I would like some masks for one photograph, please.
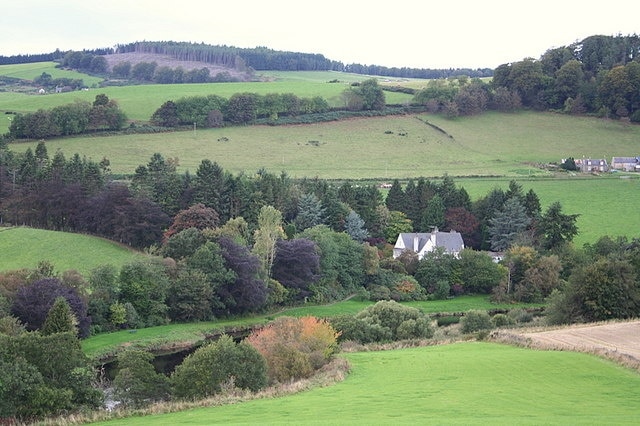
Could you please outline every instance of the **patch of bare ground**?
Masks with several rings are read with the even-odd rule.
[[[126,53],[120,53],[104,55],[108,65],[108,69],[111,70],[113,66],[121,63],[128,62],[133,66],[141,62],[156,62],[159,67],[165,66],[171,68],[175,68],[180,67],[186,71],[195,70],[199,70],[203,68],[208,68],[212,77],[219,73],[227,72],[232,76],[242,81],[249,80],[251,77],[249,73],[232,68],[199,61],[186,61],[176,59],[169,55],[147,53],[130,52]]]
[[[640,372],[640,320],[573,325],[560,328],[505,330],[499,330],[491,333],[491,340],[537,349],[566,350],[589,353],[610,359]]]

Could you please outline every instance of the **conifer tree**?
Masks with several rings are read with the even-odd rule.
[[[48,335],[65,332],[71,332],[77,335],[77,320],[65,298],[61,296],[57,297],[46,318],[43,325],[42,330],[42,335]]]

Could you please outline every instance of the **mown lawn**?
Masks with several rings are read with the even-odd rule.
[[[35,268],[40,261],[48,261],[55,267],[55,271],[59,273],[69,270],[76,270],[86,277],[91,270],[100,265],[110,264],[119,269],[123,264],[133,261],[136,257],[144,255],[102,238],[78,234],[19,227],[13,228],[0,228],[0,271],[12,270],[24,268]]]
[[[597,357],[579,353],[530,350],[492,343],[469,342],[447,345],[378,352],[367,352],[344,354],[352,366],[352,371],[342,383],[280,398],[258,400],[225,406],[202,408],[162,415],[126,418],[98,424],[266,424],[490,424],[495,425],[638,424],[640,420],[640,375]]]

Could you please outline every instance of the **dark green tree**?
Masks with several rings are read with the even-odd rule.
[[[178,398],[190,399],[207,397],[222,392],[224,387],[231,385],[243,389],[256,391],[267,385],[267,368],[265,360],[259,352],[251,346],[245,343],[236,344],[231,337],[224,335],[215,342],[199,348],[179,365],[171,376],[171,381],[173,388],[173,395]]]
[[[47,335],[64,332],[70,332],[77,335],[77,320],[65,298],[59,295],[55,300],[43,324],[41,331],[43,335]]]
[[[446,208],[440,195],[436,194],[429,201],[422,217],[421,228],[420,226],[422,232],[431,232],[432,229],[437,228],[444,228]]]
[[[118,371],[113,382],[115,398],[127,407],[139,408],[154,402],[167,398],[170,393],[169,379],[162,374],[155,371],[152,361],[154,357],[151,353],[142,350],[130,349],[119,353],[117,358],[118,366]]]
[[[171,281],[169,288],[169,294],[167,302],[170,318],[174,321],[185,322],[204,321],[212,319],[213,291],[206,275],[202,271],[185,269],[180,271],[176,277]]]
[[[160,106],[153,114],[151,117],[151,123],[158,126],[167,127],[174,127],[178,125],[179,121],[178,117],[176,104],[172,101],[167,101]]]
[[[397,211],[404,212],[406,208],[407,201],[406,196],[398,179],[394,179],[391,187],[385,199],[385,203],[389,211]]]
[[[578,233],[578,229],[576,223],[579,214],[563,214],[560,202],[553,202],[547,209],[541,217],[539,224],[539,231],[542,235],[543,239],[543,246],[547,249],[552,249],[557,248],[563,244],[571,241]]]
[[[489,220],[489,232],[491,245],[491,249],[495,251],[505,251],[520,239],[532,220],[527,216],[525,208],[517,198],[510,198],[504,203],[504,207]]]

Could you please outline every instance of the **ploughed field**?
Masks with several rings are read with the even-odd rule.
[[[562,349],[586,351],[601,350],[627,355],[634,358],[640,363],[640,320],[626,322],[620,322],[592,325],[588,324],[578,325],[552,330],[522,333],[523,336],[545,347],[550,347]]]

